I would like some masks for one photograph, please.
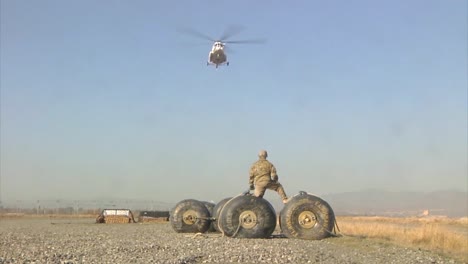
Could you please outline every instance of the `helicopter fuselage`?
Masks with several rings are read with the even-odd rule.
[[[208,59],[207,65],[212,64],[216,66],[217,67],[220,65],[225,64],[229,65],[229,62],[227,62],[227,57],[224,51],[224,44],[220,42],[215,42],[213,45],[212,49],[209,54]]]

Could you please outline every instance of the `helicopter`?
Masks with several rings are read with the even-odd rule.
[[[193,29],[183,29],[184,33],[189,33],[197,37],[213,42],[211,50],[208,55],[208,59],[206,63],[207,66],[213,65],[217,68],[222,65],[229,66],[229,62],[227,58],[227,50],[226,44],[245,44],[249,43],[253,44],[257,44],[266,43],[265,39],[260,39],[238,40],[230,41],[227,39],[240,32],[244,28],[240,27],[230,26],[225,30],[219,39],[214,39],[208,36]]]

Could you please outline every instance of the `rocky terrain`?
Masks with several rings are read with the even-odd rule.
[[[346,236],[329,238],[319,241],[310,241],[284,238],[276,230],[271,239],[240,239],[225,237],[220,233],[190,234],[175,233],[168,222],[160,223],[96,224],[93,219],[86,218],[82,219],[39,218],[35,219],[21,218],[17,219],[0,219],[0,264],[11,263],[203,263],[357,263],[463,263],[446,256],[442,256],[426,251],[402,247],[374,240]]]

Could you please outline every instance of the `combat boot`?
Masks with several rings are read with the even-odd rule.
[[[280,196],[281,197],[284,204],[286,204],[289,200],[289,199],[286,194],[283,187],[281,187],[283,186],[279,184],[277,191]]]

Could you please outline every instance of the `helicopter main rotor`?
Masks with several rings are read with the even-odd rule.
[[[209,36],[202,33],[193,29],[185,28],[186,29],[181,29],[182,32],[190,34],[196,37],[211,41],[212,42],[220,42],[224,44],[261,44],[266,42],[266,40],[262,38],[258,39],[237,40],[229,41],[228,39],[237,34],[241,32],[244,28],[245,27],[239,26],[229,26],[229,27],[225,29],[223,33],[219,39],[214,39]]]

